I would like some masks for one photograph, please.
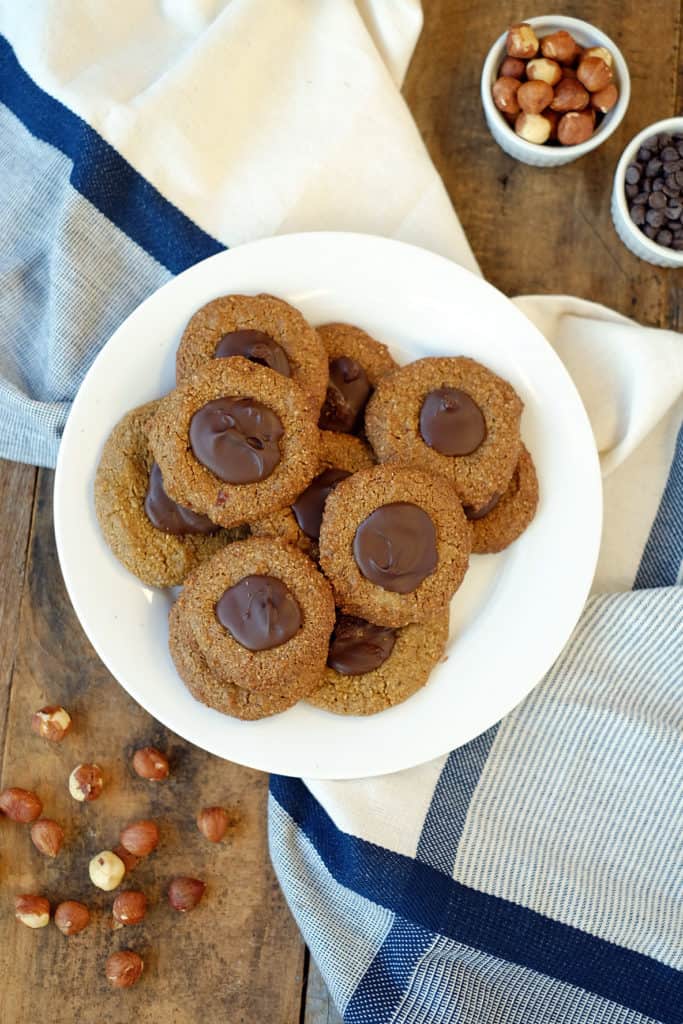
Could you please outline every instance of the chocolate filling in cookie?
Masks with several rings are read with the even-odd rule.
[[[362,366],[353,358],[342,356],[329,361],[329,380],[326,397],[320,416],[319,425],[321,429],[345,433],[353,432],[371,394],[371,386],[366,373]]]
[[[223,358],[235,356],[241,356],[252,362],[265,366],[286,377],[291,377],[291,371],[289,361],[283,348],[269,335],[263,331],[250,329],[241,329],[224,334],[216,345],[214,358]]]
[[[221,480],[234,484],[246,484],[266,479],[280,462],[280,449],[278,443],[284,432],[281,420],[271,409],[254,399],[222,397],[207,403],[194,414],[190,422],[189,437],[192,450],[197,460]]]
[[[406,502],[393,502],[376,508],[357,528],[353,544],[354,557],[359,570],[366,579],[386,590],[401,594],[411,593],[436,569],[438,558],[435,527],[429,515],[419,506]]]
[[[327,665],[342,675],[364,675],[380,667],[391,656],[396,640],[396,633],[394,629],[375,625],[361,618],[339,614],[337,619],[328,654]]]
[[[488,502],[478,508],[468,505],[463,506],[463,510],[468,520],[475,521],[482,519],[497,507],[501,499],[500,493],[495,493]]]
[[[302,615],[299,605],[285,584],[275,577],[263,575],[248,575],[225,591],[215,605],[216,618],[238,643],[252,651],[264,651],[280,646],[290,640],[298,631],[302,623]]]
[[[487,432],[485,419],[480,408],[466,392],[455,388],[445,387],[433,390],[427,394],[422,404],[419,420],[420,433],[427,445],[446,456],[466,456],[477,450],[486,438]]]
[[[336,468],[328,468],[318,475],[294,503],[291,507],[294,516],[299,527],[306,536],[315,540],[319,539],[320,530],[325,502],[328,496],[340,481],[351,475],[348,471]]]
[[[196,513],[174,502],[167,494],[164,488],[161,471],[156,461],[152,466],[144,507],[148,519],[156,529],[172,535],[202,534],[206,535],[216,532],[220,527],[207,517]]]

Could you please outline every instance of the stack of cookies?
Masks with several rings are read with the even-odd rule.
[[[518,537],[534,517],[539,493],[533,463],[520,438],[521,402],[511,385],[471,358],[427,358],[399,368],[384,345],[356,326],[332,323],[314,330],[294,307],[270,295],[230,295],[210,302],[191,317],[177,350],[177,387],[165,397],[129,412],[114,429],[104,448],[95,483],[96,514],[113,554],[146,584],[157,587],[184,586],[170,613],[169,647],[179,674],[197,699],[230,716],[254,720],[286,710],[301,699],[338,714],[373,714],[404,700],[427,682],[431,670],[443,656],[448,636],[450,600],[467,572],[470,555],[501,551]]]

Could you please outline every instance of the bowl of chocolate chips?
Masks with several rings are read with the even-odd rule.
[[[622,241],[637,256],[655,265],[665,267],[683,267],[683,117],[674,117],[657,122],[642,130],[625,148],[616,170],[612,195],[611,210],[615,228]]]

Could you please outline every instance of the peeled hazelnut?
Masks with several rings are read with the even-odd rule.
[[[520,82],[514,78],[501,77],[494,84],[492,88],[492,95],[495,105],[500,111],[511,114],[518,114],[520,109],[517,99],[517,92],[520,87]]]
[[[67,711],[61,706],[47,706],[33,713],[31,724],[32,731],[41,737],[53,742],[61,742],[71,727],[71,718]]]
[[[4,813],[10,820],[20,823],[30,823],[39,818],[43,808],[40,798],[34,792],[15,787],[3,790],[0,794],[0,812]]]
[[[569,32],[563,30],[559,30],[545,37],[541,41],[541,51],[543,56],[559,62],[563,64],[570,64],[574,59],[578,48],[576,42]]]
[[[97,764],[79,764],[72,772],[69,778],[69,791],[72,797],[80,802],[97,800],[104,789],[104,780],[101,769]]]
[[[555,86],[562,78],[562,70],[559,64],[553,60],[542,58],[538,58],[529,61],[526,67],[527,78],[531,81],[542,81],[546,82],[551,86]]]
[[[550,105],[552,110],[560,112],[577,111],[585,109],[590,100],[590,95],[581,83],[575,79],[569,78],[563,78],[561,82],[556,86],[554,97]]]
[[[126,872],[130,872],[139,864],[140,858],[133,854],[120,844],[112,851],[121,859],[124,864]]]
[[[529,59],[534,57],[538,51],[539,45],[538,39],[532,27],[525,23],[519,23],[510,27],[506,41],[506,51],[509,56],[522,59]]]
[[[563,115],[558,126],[558,140],[563,146],[576,145],[586,141],[591,137],[594,127],[594,113],[588,110],[580,112],[570,112]]]
[[[120,843],[128,852],[139,858],[147,856],[154,851],[159,841],[159,829],[155,822],[148,820],[141,820],[126,827],[120,834]]]
[[[93,884],[104,891],[110,891],[116,888],[121,882],[125,874],[125,866],[121,858],[111,851],[103,851],[92,858],[89,864],[89,875]]]
[[[39,852],[44,855],[52,858],[56,857],[62,846],[64,838],[64,832],[60,825],[55,821],[50,819],[39,819],[31,826],[31,838],[34,845]]]
[[[598,111],[602,113],[606,113],[614,107],[618,99],[618,91],[616,86],[611,82],[606,88],[592,94],[591,99],[591,105]]]
[[[169,773],[169,762],[165,755],[153,747],[146,747],[136,751],[133,758],[133,767],[138,776],[150,781],[160,781],[167,778]]]
[[[551,122],[545,115],[539,114],[530,114],[523,112],[518,115],[515,124],[515,133],[528,142],[536,144],[542,144],[549,140],[551,129]]]
[[[202,810],[197,817],[197,825],[199,830],[208,841],[215,843],[220,842],[225,835],[232,821],[231,817],[223,807],[214,806]]]
[[[127,950],[111,954],[108,958],[106,964],[106,979],[114,988],[127,988],[133,986],[139,979],[143,971],[144,963],[141,957],[135,952]]]
[[[502,63],[499,72],[499,77],[511,77],[516,79],[520,79],[524,76],[526,65],[524,61],[520,59],[512,57],[506,57]]]
[[[539,114],[545,107],[549,106],[553,99],[553,91],[550,85],[543,81],[530,81],[522,84],[517,91],[517,100],[522,111],[529,114]]]
[[[127,891],[117,895],[114,901],[112,910],[114,921],[121,925],[135,925],[140,923],[145,916],[147,908],[147,900],[145,894],[139,891]]]
[[[62,933],[67,936],[71,936],[77,934],[87,927],[90,921],[90,913],[87,907],[83,904],[77,901],[66,901],[59,904],[55,911],[54,918],[54,922]]]
[[[205,882],[189,877],[176,877],[169,883],[168,894],[169,903],[174,910],[184,913],[195,908],[202,898],[205,888]]]
[[[48,900],[43,896],[32,894],[26,894],[15,897],[15,919],[30,928],[35,929],[44,927],[49,923],[50,913],[50,905]]]
[[[596,56],[584,57],[577,69],[577,78],[586,88],[590,92],[598,92],[606,88],[612,79],[612,71],[605,61]]]
[[[602,59],[607,64],[610,69],[613,69],[613,55],[606,47],[600,46],[593,47],[590,47],[584,50],[583,57],[596,57]]]

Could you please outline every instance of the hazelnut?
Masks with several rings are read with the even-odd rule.
[[[594,127],[594,113],[587,110],[579,112],[570,112],[563,115],[558,126],[558,140],[563,145],[576,145],[586,141],[591,137]]]
[[[517,101],[517,92],[520,87],[520,82],[516,79],[512,78],[500,77],[494,84],[492,88],[492,96],[496,107],[503,112],[516,115],[521,110]]]
[[[534,57],[538,51],[539,45],[538,39],[532,27],[525,23],[518,23],[510,27],[506,41],[506,51],[509,56],[527,60]]]
[[[543,56],[559,62],[562,64],[570,64],[575,58],[578,47],[576,42],[570,33],[564,30],[559,30],[544,37],[541,41],[541,51]]]
[[[124,864],[126,872],[130,872],[139,864],[140,858],[133,854],[120,844],[112,851],[121,859]]]
[[[174,910],[184,913],[195,908],[201,900],[205,890],[205,882],[189,877],[176,877],[169,883],[168,894],[169,903]]]
[[[90,921],[90,913],[87,907],[83,904],[77,901],[66,901],[59,904],[55,911],[54,918],[54,922],[62,933],[67,936],[71,936],[77,934],[87,927]]]
[[[64,832],[60,825],[55,821],[50,819],[39,819],[31,826],[31,838],[34,845],[39,852],[44,855],[52,858],[56,857],[62,846],[64,838]]]
[[[510,77],[521,80],[525,73],[526,65],[524,61],[513,57],[506,57],[501,65],[499,72],[499,77]]]
[[[558,127],[560,116],[557,112],[549,108],[540,115],[548,120],[550,124],[550,129],[549,140],[553,141],[558,139],[557,138]]]
[[[553,99],[553,91],[550,85],[543,81],[530,81],[522,84],[519,88],[517,94],[518,103],[522,111],[529,114],[539,114],[545,107],[549,106]]]
[[[610,69],[613,69],[614,62],[612,53],[605,46],[597,46],[593,47],[590,47],[584,50],[583,57],[596,57],[602,59],[607,64]]]
[[[140,820],[126,827],[120,834],[120,843],[128,852],[139,858],[147,856],[154,851],[159,841],[159,829],[155,822],[148,820]]]
[[[71,727],[71,718],[67,711],[61,706],[47,706],[33,713],[31,724],[32,731],[41,737],[53,742],[61,742]]]
[[[598,92],[606,88],[612,79],[612,71],[605,61],[596,56],[584,57],[577,69],[577,78],[586,88],[590,92]]]
[[[97,800],[104,789],[104,780],[101,769],[97,764],[79,764],[72,772],[69,778],[69,791],[72,797],[80,802]]]
[[[610,83],[606,88],[592,94],[591,99],[591,105],[598,111],[602,113],[606,113],[614,107],[618,99],[618,91],[614,83]]]
[[[545,115],[539,114],[530,114],[523,112],[518,115],[515,124],[515,133],[528,142],[536,144],[542,144],[549,140],[551,129],[551,124],[549,119]]]
[[[166,779],[169,773],[169,762],[165,755],[153,747],[146,747],[136,751],[133,758],[133,767],[136,773],[141,777],[150,781],[160,781]]]
[[[203,809],[197,817],[197,825],[199,830],[205,838],[211,842],[216,843],[221,841],[227,832],[229,826],[233,823],[233,819],[229,813],[222,807],[215,806]]]
[[[125,866],[121,858],[111,851],[103,851],[91,859],[89,866],[89,875],[93,884],[104,891],[110,891],[116,888],[121,882],[125,874]]]
[[[560,112],[577,111],[585,109],[590,100],[590,95],[581,83],[575,79],[569,78],[563,78],[555,89],[554,97],[550,105],[552,110]]]
[[[130,949],[110,954],[106,962],[106,979],[114,988],[127,988],[133,986],[139,979],[143,971],[144,963],[141,957]]]
[[[562,70],[563,79],[568,79],[577,80],[577,74],[575,69],[568,67],[563,67]]]
[[[39,818],[43,808],[41,800],[34,792],[15,787],[3,790],[0,794],[0,812],[4,813],[10,820],[21,823],[30,823]]]
[[[15,897],[15,919],[33,930],[44,927],[49,923],[50,913],[50,905],[48,900],[43,896],[32,894],[26,894]]]
[[[140,923],[145,916],[147,908],[147,900],[145,894],[139,891],[128,891],[118,894],[114,901],[112,912],[114,920],[118,925],[135,925]]]
[[[561,66],[555,61],[544,58],[537,58],[528,62],[526,69],[528,81],[543,81],[549,84],[552,88],[563,78]]]

